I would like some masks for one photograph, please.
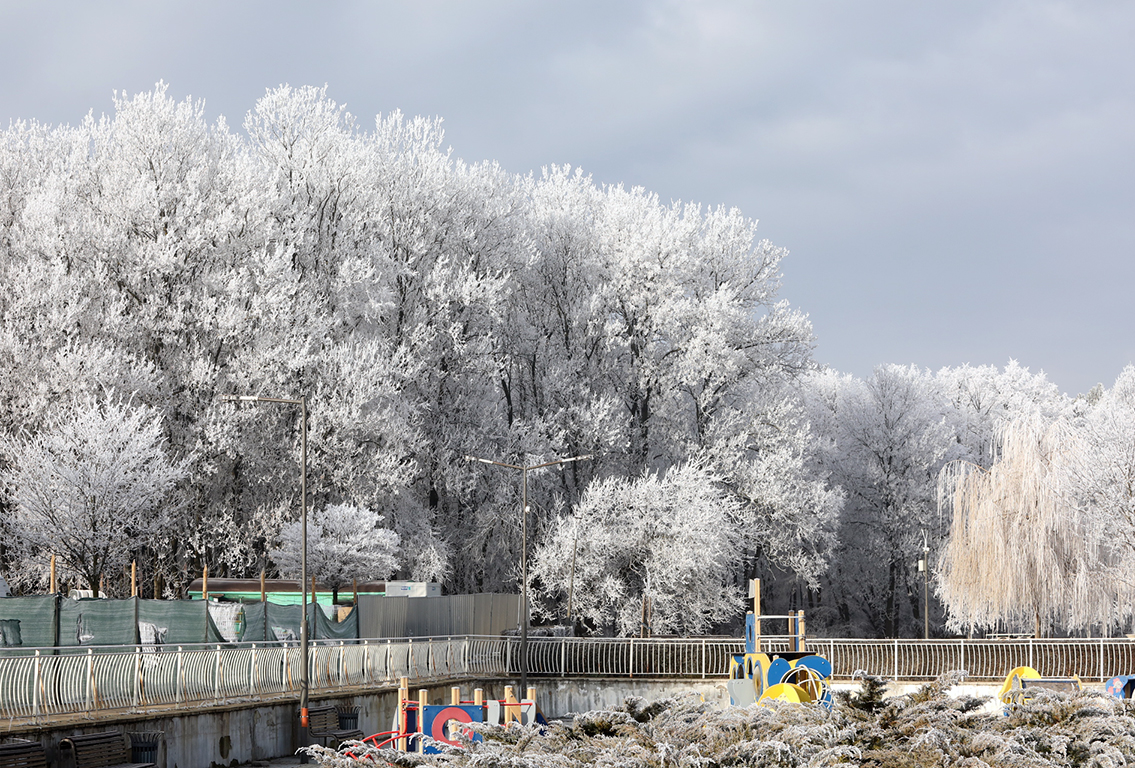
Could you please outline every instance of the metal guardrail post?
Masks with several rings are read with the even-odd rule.
[[[86,648],[86,708],[90,711],[94,702],[94,648]]]
[[[37,649],[35,652],[33,689],[33,716],[38,717],[40,713],[40,692],[42,679],[41,666],[41,652]]]
[[[566,649],[567,637],[565,636],[561,638],[560,649],[560,677],[566,677]]]
[[[1034,642],[1031,637],[1028,642],[1028,666],[1035,669],[1034,656]]]
[[[507,638],[506,643],[505,674],[510,674],[512,670],[512,642],[511,638]]]
[[[701,642],[701,675],[702,679],[705,679],[707,674],[707,642],[704,637]]]
[[[1105,668],[1104,657],[1105,651],[1104,638],[1100,637],[1099,662],[1099,678],[1102,683],[1105,679],[1104,674]]]
[[[258,665],[258,650],[255,643],[251,643],[248,685],[249,695],[260,695],[256,684]]]
[[[135,658],[133,682],[132,705],[135,709],[139,706],[141,687],[141,676],[142,672],[141,661],[141,646],[135,646]]]
[[[899,677],[899,644],[898,639],[894,639],[894,680],[898,681]]]
[[[177,652],[176,692],[175,701],[179,704],[183,702],[183,687],[184,683],[183,676],[183,647],[178,645]]]
[[[960,661],[959,668],[965,670],[966,668],[965,663],[966,647],[965,642],[965,638],[959,638],[960,654]]]
[[[634,653],[635,647],[634,639],[633,636],[630,640],[629,653],[629,660],[628,669],[629,677],[634,677],[634,665],[635,657]]]
[[[214,672],[214,700],[219,701],[220,697],[221,677],[222,672],[221,655],[221,647],[218,643],[216,647],[214,657],[215,657]]]

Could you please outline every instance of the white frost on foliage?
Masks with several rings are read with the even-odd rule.
[[[693,462],[672,468],[663,476],[649,475],[633,480],[614,478],[593,482],[571,514],[559,520],[547,543],[538,549],[531,572],[532,581],[542,583],[545,593],[566,593],[573,584],[572,611],[597,628],[612,627],[620,635],[638,634],[643,629],[644,603],[648,632],[698,634],[739,610],[740,596],[730,577],[737,526],[741,516],[741,505],[720,487],[721,479],[703,463]]]
[[[309,577],[338,590],[350,585],[354,579],[363,582],[386,578],[397,569],[400,536],[392,530],[380,527],[383,516],[373,511],[348,504],[333,504],[325,507],[308,520],[307,572]],[[299,577],[302,539],[300,522],[292,522],[284,525],[279,534],[279,546],[271,551],[271,557],[284,575]]]
[[[172,461],[165,450],[164,426],[160,414],[148,406],[110,399],[103,402],[73,402],[60,406],[37,434],[3,439],[0,446],[10,466],[1,475],[14,506],[6,527],[14,535],[12,543],[22,555],[38,576],[52,553],[58,556],[63,578],[77,576],[91,589],[98,589],[101,575],[121,573],[130,564],[132,549],[151,544],[173,511],[164,505],[175,485],[186,476],[186,463]]]

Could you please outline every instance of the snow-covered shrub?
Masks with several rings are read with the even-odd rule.
[[[308,748],[322,768],[360,768],[371,765],[422,765],[479,768],[554,768],[585,765],[597,768],[704,768],[731,766],[765,767],[854,765],[892,768],[936,766],[1121,766],[1135,761],[1135,717],[1129,704],[1100,694],[1039,691],[1035,699],[1006,717],[979,712],[983,699],[948,696],[949,689],[961,680],[965,673],[951,673],[909,695],[881,698],[881,679],[864,675],[859,693],[838,698],[833,710],[776,701],[767,706],[715,708],[695,694],[650,703],[631,697],[615,710],[590,712],[544,728],[472,726],[484,739],[432,756],[405,755],[389,750]],[[351,750],[362,759],[351,759],[343,753]]]

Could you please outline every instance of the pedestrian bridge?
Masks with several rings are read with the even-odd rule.
[[[300,651],[297,643],[245,643],[198,645],[154,645],[6,650],[0,653],[0,735],[61,725],[166,716],[196,709],[291,702],[299,699]],[[849,680],[858,670],[898,681],[929,680],[952,670],[967,669],[969,682],[1000,682],[1013,667],[1028,665],[1047,677],[1077,675],[1087,683],[1135,672],[1135,641],[1103,638],[1052,640],[890,640],[808,639],[807,648],[832,660],[834,679]],[[509,637],[452,637],[319,641],[310,644],[310,698],[337,698],[370,691],[393,689],[404,676],[413,688],[470,681],[508,681],[520,675],[520,639]],[[703,681],[726,678],[731,655],[744,652],[742,639],[704,637],[700,638],[528,638],[528,676],[536,680],[573,679]],[[787,641],[763,640],[764,651],[787,650]]]

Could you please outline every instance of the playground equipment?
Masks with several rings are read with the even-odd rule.
[[[527,688],[527,699],[517,700],[512,686],[506,686],[504,699],[498,700],[484,699],[482,688],[474,689],[472,700],[462,700],[459,686],[451,688],[450,704],[430,705],[426,689],[419,690],[417,700],[411,699],[407,678],[403,677],[400,682],[398,710],[390,731],[374,734],[363,739],[363,743],[378,749],[392,745],[400,751],[427,754],[435,754],[442,751],[435,743],[459,746],[458,733],[474,741],[481,741],[481,736],[462,726],[469,723],[487,723],[507,726],[514,722],[524,725],[547,723],[535,700],[535,687]]]
[[[1026,703],[1034,698],[1028,693],[1029,689],[1041,689],[1056,690],[1068,692],[1078,691],[1082,689],[1080,678],[1076,676],[1058,678],[1054,677],[1048,678],[1042,677],[1038,671],[1028,666],[1020,666],[1012,669],[1006,677],[1002,687],[999,692],[998,699],[1006,706],[1006,714],[1012,708]]]
[[[1108,681],[1105,687],[1105,691],[1113,697],[1121,699],[1130,699],[1135,698],[1135,675],[1120,675],[1112,678]]]
[[[805,624],[803,611],[782,615],[760,615],[760,580],[750,582],[750,596],[754,601],[754,610],[747,613],[745,632],[745,653],[732,656],[727,687],[733,705],[744,706],[764,701],[777,700],[805,703],[816,703],[830,709],[832,701],[830,689],[831,665],[828,659],[806,650]],[[787,640],[788,650],[761,652],[761,622],[786,620],[789,626],[786,635],[773,637]]]

